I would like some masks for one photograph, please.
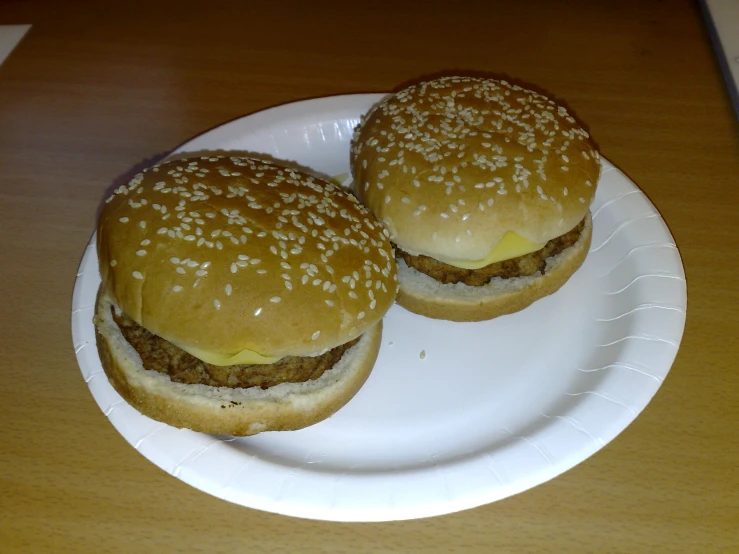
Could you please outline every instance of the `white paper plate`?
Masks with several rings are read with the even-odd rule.
[[[349,521],[399,520],[444,514],[489,503],[541,484],[582,462],[614,438],[644,409],[667,375],[679,347],[686,316],[686,286],[679,252],[662,218],[646,196],[622,173],[606,161],[593,206],[594,231],[591,251],[584,265],[560,291],[517,314],[482,323],[453,323],[426,319],[394,306],[387,315],[379,361],[365,386],[346,407],[324,422],[300,431],[264,434],[248,438],[205,435],[164,425],[141,415],[121,399],[108,382],[98,359],[91,320],[99,278],[94,240],[84,254],[74,291],[72,319],[73,339],[81,371],[101,409],[121,434],[149,460],[178,478],[212,495],[252,508],[307,518]],[[256,151],[295,161],[332,175],[348,172],[348,151],[352,130],[360,117],[381,95],[350,95],[304,101],[267,110],[224,125],[189,142],[179,150],[232,149]]]

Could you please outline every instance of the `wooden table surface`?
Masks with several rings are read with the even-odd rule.
[[[739,552],[739,356],[734,342],[739,333],[737,271],[739,267],[739,145],[736,120],[697,5],[691,1],[415,2],[396,0],[365,2],[198,2],[2,2],[0,24],[32,23],[32,29],[0,69],[0,340],[3,365],[0,392],[0,551],[7,552],[664,552]],[[503,73],[536,84],[566,100],[590,128],[602,152],[641,187],[662,213],[680,248],[688,278],[689,304],[685,335],[673,368],[655,398],[631,426],[596,455],[550,482],[494,504],[431,519],[382,523],[333,523],[290,518],[234,505],[199,491],[157,468],[127,443],[98,408],[77,367],[70,331],[71,296],[77,268],[106,188],[136,167],[210,127],[270,106],[315,96],[389,90],[414,77],[455,69]]]

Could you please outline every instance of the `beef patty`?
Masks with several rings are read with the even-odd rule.
[[[490,264],[478,269],[465,269],[450,265],[430,257],[422,255],[412,255],[404,251],[395,245],[396,256],[404,260],[407,265],[442,283],[456,283],[461,282],[470,286],[483,286],[495,277],[508,278],[534,275],[539,271],[542,275],[546,268],[546,260],[560,253],[577,242],[585,223],[585,218],[578,225],[568,232],[547,242],[542,249],[522,256]]]
[[[244,364],[225,366],[218,366],[206,363],[146,329],[124,314],[118,315],[112,307],[113,317],[125,338],[139,354],[146,369],[153,370],[168,375],[173,382],[189,384],[202,384],[216,387],[245,388],[258,386],[264,389],[285,382],[297,383],[317,379],[326,371],[331,369],[339,360],[345,351],[358,342],[359,338],[338,346],[321,355],[313,357],[287,356],[272,364]]]

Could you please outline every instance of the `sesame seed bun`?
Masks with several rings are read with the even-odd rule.
[[[300,429],[316,423],[330,416],[347,403],[361,387],[373,368],[380,346],[382,322],[378,322],[365,331],[357,343],[347,351],[333,368],[317,379],[299,383],[284,383],[265,389],[259,387],[241,388],[215,387],[198,384],[184,384],[171,381],[168,376],[145,368],[133,347],[127,342],[113,319],[111,309],[114,305],[110,297],[99,293],[96,311],[96,338],[102,364],[111,384],[122,397],[144,415],[177,427],[208,433],[245,436],[267,431],[279,431]]]
[[[397,289],[396,265],[391,245],[381,224],[346,190],[307,173],[266,160],[235,156],[204,156],[164,162],[137,175],[127,186],[119,187],[106,202],[97,225],[97,248],[101,279],[95,323],[102,366],[115,390],[143,414],[168,424],[204,432],[246,435],[264,431],[298,429],[324,419],[345,404],[359,389],[373,367],[380,345],[382,318],[393,303]],[[282,382],[278,375],[265,386],[214,386],[176,381],[167,370],[145,367],[143,356],[126,338],[112,313],[125,314],[132,323],[207,362],[213,352],[225,359],[244,350],[275,360],[313,358],[342,345],[339,361],[318,376],[306,376],[304,382]],[[273,371],[267,360],[262,372]]]
[[[588,214],[600,173],[600,157],[588,133],[561,104],[541,94],[501,80],[466,77],[449,77],[414,85],[384,98],[363,117],[352,140],[351,161],[355,192],[385,226],[392,241],[409,254],[426,256],[451,264],[485,259],[509,231],[530,242],[542,245],[576,227]],[[403,306],[407,296],[405,277],[401,272],[398,302]],[[485,319],[502,314],[492,308]]]
[[[237,352],[245,348],[270,357],[310,356],[351,340],[375,325],[392,305],[396,292],[396,269],[391,246],[380,225],[348,191],[306,173],[263,160],[220,156],[166,162],[144,171],[110,197],[98,220],[97,246],[103,287],[122,310],[141,326],[175,344],[220,352]]]

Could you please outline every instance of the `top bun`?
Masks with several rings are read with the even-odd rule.
[[[146,329],[176,344],[227,353],[248,349],[269,357],[313,355],[348,341],[375,325],[392,305],[396,292],[396,269],[391,246],[381,225],[344,189],[303,172],[260,159],[244,157],[207,156],[165,162],[144,171],[109,197],[98,221],[97,248],[103,286],[121,310]]]
[[[585,216],[594,196],[600,172],[599,156],[589,135],[563,106],[541,94],[501,80],[464,77],[451,77],[417,84],[386,97],[370,110],[355,131],[351,152],[352,170],[356,192],[373,213],[385,224],[393,241],[406,252],[448,260],[477,260],[485,258],[509,230],[538,245],[572,230]]]

